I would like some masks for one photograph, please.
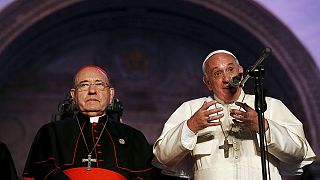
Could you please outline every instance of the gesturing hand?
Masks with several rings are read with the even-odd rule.
[[[230,114],[232,117],[236,119],[234,122],[237,125],[241,127],[245,127],[250,129],[257,133],[259,132],[258,113],[252,108],[245,103],[237,102],[235,104],[241,107],[245,111],[235,109],[231,109]],[[266,120],[264,118],[265,124],[265,130],[269,129],[268,128],[268,124]]]
[[[187,122],[187,124],[190,130],[191,130],[195,133],[202,129],[203,129],[209,126],[216,126],[221,124],[221,122],[219,121],[217,121],[225,115],[221,114],[216,114],[219,112],[224,110],[220,107],[221,108],[216,108],[209,110],[207,109],[211,106],[217,103],[217,101],[214,100],[209,102],[205,101],[201,107],[199,109]]]

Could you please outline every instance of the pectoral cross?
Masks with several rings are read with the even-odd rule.
[[[229,150],[232,146],[233,148],[233,145],[228,143],[228,141],[225,137],[224,144],[220,146],[219,145],[219,149],[224,149],[224,157],[227,158],[229,157]]]
[[[91,162],[96,162],[96,159],[92,159],[91,156],[91,154],[88,154],[88,159],[83,158],[82,161],[83,162],[88,162],[87,169],[86,167],[87,171],[89,171],[91,170]]]

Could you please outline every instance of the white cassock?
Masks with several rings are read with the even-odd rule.
[[[228,180],[234,179],[239,180],[249,180],[247,179],[257,180],[262,179],[259,140],[258,134],[254,133],[247,129],[239,129],[239,127],[235,126],[230,115],[230,109],[239,109],[239,106],[232,104],[226,104],[215,98],[220,103],[215,106],[223,108],[224,117],[221,120],[223,128],[216,126],[208,127],[195,134],[187,127],[186,122],[201,107],[205,101],[212,101],[212,97],[204,97],[183,103],[170,117],[166,123],[161,135],[154,144],[153,151],[157,159],[163,164],[169,166],[174,166],[178,163],[190,152],[194,160],[194,180],[207,180],[211,179]],[[266,140],[267,144],[271,179],[276,180],[281,179],[280,175],[298,175],[302,173],[302,167],[315,161],[315,155],[305,137],[302,124],[289,110],[282,102],[274,98],[266,97],[267,109],[263,116],[268,120],[269,128],[266,132]],[[253,108],[255,96],[242,93],[237,101],[245,103]],[[225,151],[229,155],[228,159],[224,157],[225,153],[219,146],[223,145],[226,136],[231,147]],[[214,104],[209,110],[215,108]],[[224,136],[222,129],[226,132]]]

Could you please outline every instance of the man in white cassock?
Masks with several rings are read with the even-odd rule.
[[[203,81],[212,94],[212,96],[191,100],[183,103],[170,117],[165,124],[162,133],[155,143],[153,148],[153,152],[160,163],[170,167],[174,167],[178,163],[188,154],[190,153],[194,160],[194,179],[198,180],[217,179],[221,180],[242,179],[248,179],[257,180],[262,179],[261,160],[259,142],[259,136],[258,113],[254,110],[255,96],[247,94],[239,87],[231,87],[229,84],[230,78],[244,72],[237,59],[231,52],[223,50],[218,50],[209,54],[203,63],[202,69],[204,74]],[[276,180],[281,179],[281,175],[298,175],[303,172],[302,167],[315,161],[315,155],[305,137],[302,124],[289,110],[281,101],[270,97],[266,97],[267,109],[264,113],[264,129],[266,137],[266,143],[268,150],[267,154],[269,161],[270,176],[272,180]]]

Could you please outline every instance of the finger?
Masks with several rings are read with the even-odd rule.
[[[221,125],[221,122],[213,122],[208,124],[210,125],[208,126],[217,126]]]
[[[214,114],[218,113],[223,111],[223,108],[222,107],[218,107],[220,108],[211,109],[204,112],[204,115],[208,116]]]
[[[239,122],[243,121],[242,122],[242,123],[246,121],[247,119],[247,118],[241,115],[232,114],[230,115],[234,118]]]
[[[247,117],[247,112],[241,111],[242,110],[233,109],[230,111],[230,115],[239,115],[245,117]]]
[[[236,119],[232,119],[235,125],[241,128],[244,128],[246,126],[245,123]]]
[[[236,102],[235,104],[239,106],[245,110],[246,111],[251,110],[249,109],[253,109],[251,107],[246,104],[247,103]]]
[[[210,123],[215,122],[219,122],[220,120],[224,115],[225,114],[220,114],[213,116],[209,116],[208,121],[206,122]]]
[[[205,101],[201,107],[200,109],[205,110],[206,110],[211,106],[217,103],[218,102],[214,100],[212,101],[208,101],[210,102]]]
[[[232,120],[236,125],[240,124],[244,124],[244,121],[242,121],[238,119],[232,119]]]

